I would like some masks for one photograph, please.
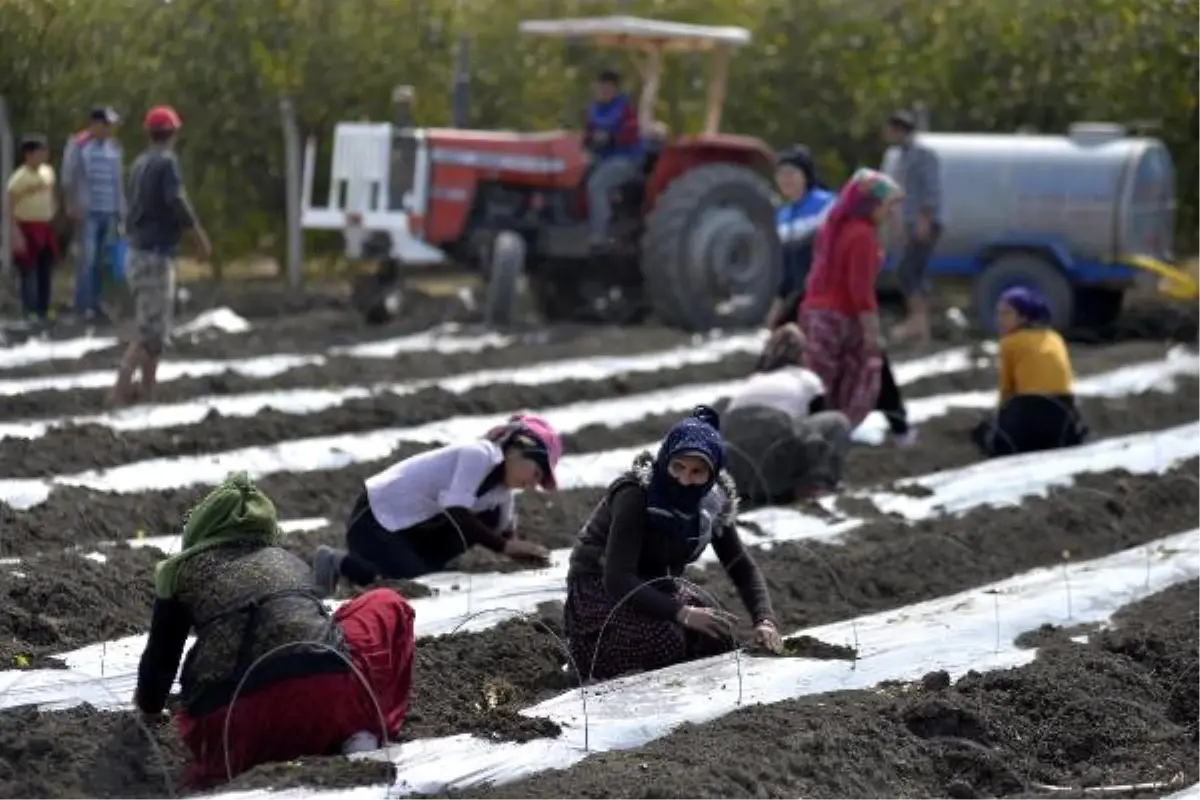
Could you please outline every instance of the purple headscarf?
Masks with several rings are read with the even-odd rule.
[[[1035,289],[1024,287],[1014,287],[1004,292],[1000,298],[1000,302],[1014,309],[1022,318],[1027,325],[1038,326],[1048,326],[1051,322],[1052,316],[1050,307],[1043,295]]]

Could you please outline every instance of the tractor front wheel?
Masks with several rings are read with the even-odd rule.
[[[770,182],[751,169],[733,164],[714,164],[693,168],[672,182],[658,199],[647,221],[642,243],[641,266],[647,297],[652,298],[657,316],[667,324],[696,331],[718,328],[741,328],[762,325],[780,280],[780,252]]]
[[[526,243],[519,234],[509,231],[502,231],[496,235],[491,247],[486,273],[486,286],[483,299],[483,307],[485,322],[488,327],[500,327],[512,324],[516,316],[521,280],[526,264]]]

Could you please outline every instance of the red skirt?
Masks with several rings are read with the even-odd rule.
[[[333,617],[342,629],[354,665],[370,685],[370,693],[353,672],[320,675],[283,681],[236,700],[229,723],[227,766],[224,735],[229,706],[197,718],[181,712],[176,716],[180,734],[194,758],[186,780],[194,789],[214,786],[259,764],[340,752],[342,743],[361,730],[392,739],[398,735],[409,706],[414,652],[413,609],[402,596],[390,589],[374,589],[341,606]],[[387,730],[379,731],[381,713]]]
[[[57,237],[55,230],[52,224],[48,222],[23,222],[17,221],[17,226],[25,242],[25,247],[20,251],[14,251],[13,255],[16,266],[23,271],[33,269],[39,264],[39,254],[46,250],[50,251],[55,262],[59,257]]]

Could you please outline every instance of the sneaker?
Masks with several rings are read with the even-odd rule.
[[[916,444],[918,440],[917,429],[911,428],[903,434],[895,435],[893,439],[897,446],[904,448],[910,447]]]
[[[343,755],[347,756],[358,753],[371,752],[380,748],[380,743],[378,737],[373,733],[366,731],[358,731],[343,743],[342,750]]]
[[[317,548],[313,557],[314,584],[324,597],[330,597],[335,593],[339,582],[341,562],[345,554],[329,546],[322,545]]]

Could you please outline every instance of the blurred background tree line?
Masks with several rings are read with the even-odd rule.
[[[1152,122],[1175,156],[1179,194],[1179,248],[1194,253],[1197,233],[1197,97],[1200,13],[1195,0],[1,0],[0,5],[0,93],[7,99],[15,130],[50,134],[56,153],[96,103],[110,103],[127,118],[120,137],[131,152],[140,148],[139,117],[150,104],[173,103],[186,121],[181,151],[191,192],[223,258],[275,250],[283,239],[285,191],[279,96],[293,96],[302,136],[318,134],[326,160],[332,128],[338,120],[391,119],[391,88],[400,83],[415,86],[418,124],[449,124],[456,50],[464,39],[470,42],[470,127],[533,130],[579,124],[594,70],[610,64],[633,76],[623,54],[591,51],[587,46],[517,36],[517,22],[524,18],[628,13],[681,21],[746,26],[755,38],[734,59],[723,129],[758,136],[779,148],[798,141],[812,146],[831,185],[859,164],[877,164],[881,156],[880,123],[893,108],[925,102],[937,130],[1011,132],[1022,126],[1062,133],[1072,121]],[[708,65],[703,57],[679,56],[668,62],[657,113],[676,132],[699,127]]]

